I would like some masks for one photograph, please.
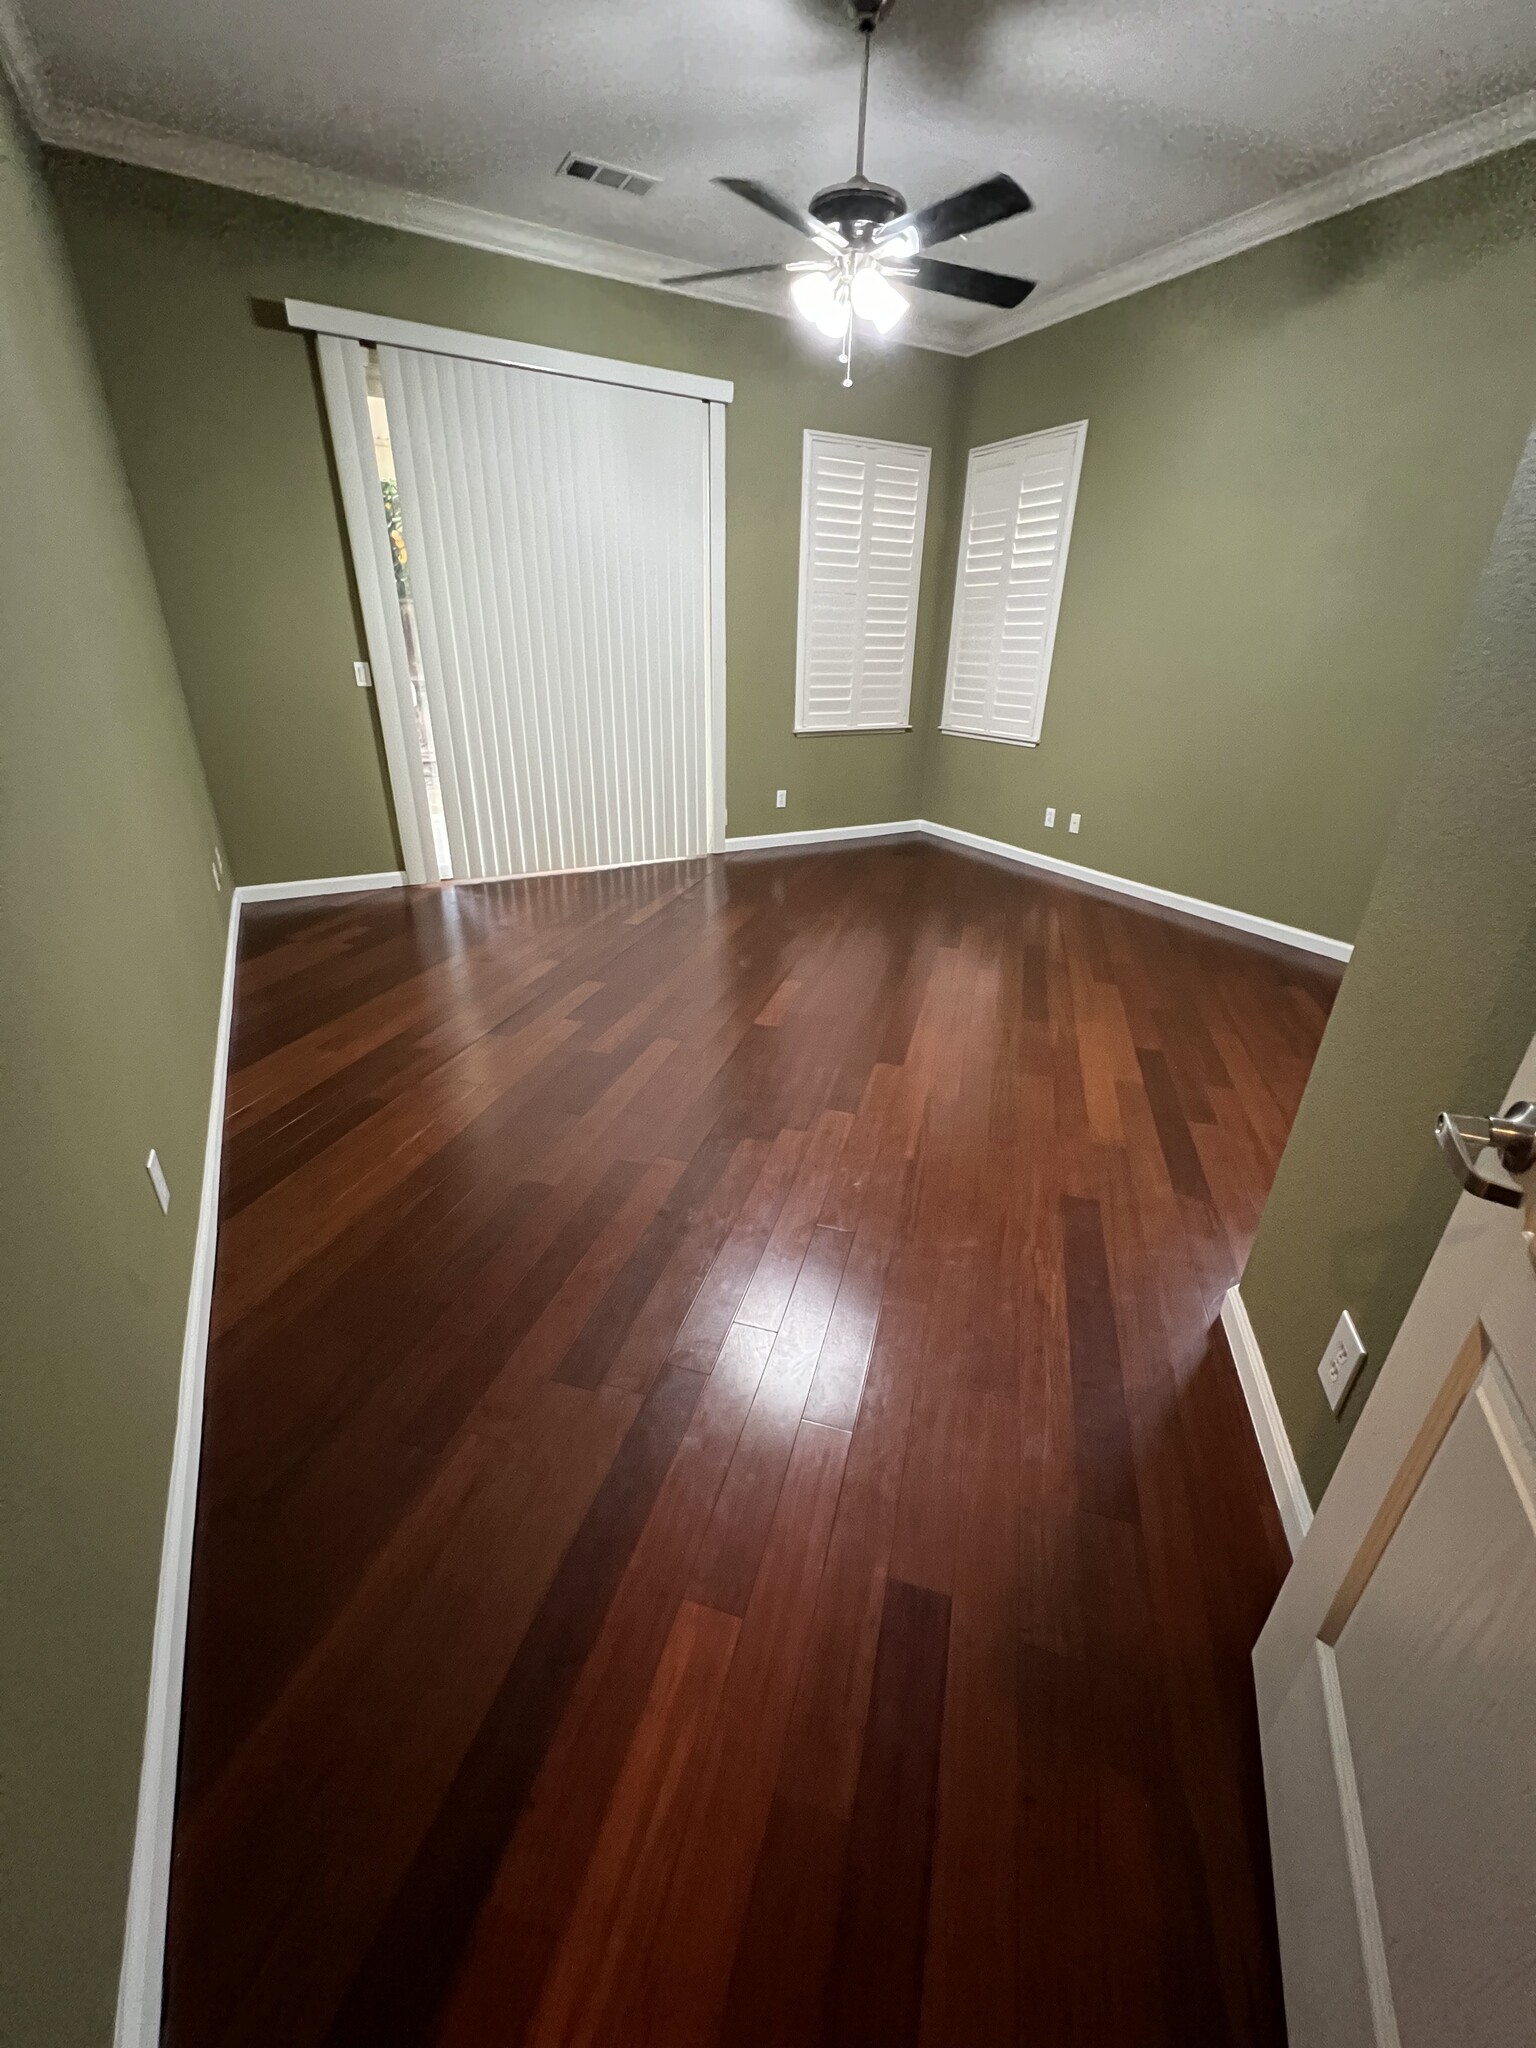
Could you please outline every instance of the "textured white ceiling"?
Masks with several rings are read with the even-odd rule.
[[[673,258],[686,268],[777,260],[797,253],[794,235],[709,184],[715,173],[754,175],[801,199],[852,168],[860,43],[836,0],[382,0],[18,0],[52,104],[99,110]],[[999,168],[1015,174],[1035,198],[1036,212],[944,252],[1064,287],[1536,87],[1536,0],[901,0],[875,42],[867,169],[920,202]],[[643,201],[553,176],[571,148],[656,174],[663,182]]]

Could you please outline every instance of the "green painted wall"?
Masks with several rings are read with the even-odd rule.
[[[218,810],[242,881],[391,867],[398,861],[371,700],[350,681],[359,645],[309,345],[261,309],[289,294],[667,364],[735,379],[728,442],[729,813],[734,834],[925,815],[1341,937],[1352,936],[1536,398],[1536,150],[1527,149],[1362,210],[968,362],[898,350],[848,393],[791,323],[699,304],[67,154],[48,161]],[[935,449],[912,735],[798,740],[791,736],[801,432],[807,424],[923,441]],[[1039,749],[1006,748],[936,735],[965,447],[1081,416],[1091,422],[1050,702]],[[1043,830],[1045,805],[1084,814],[1081,836]]]
[[[936,737],[928,769],[926,816],[1337,937],[1353,937],[1536,403],[1536,148],[1529,148],[1359,210],[977,358],[962,427],[968,447],[1085,417],[1089,430],[1050,691],[1038,749]],[[1084,816],[1080,837],[1063,831],[1071,810]]]
[[[276,321],[272,303],[289,294],[732,377],[738,389],[729,424],[729,807],[735,834],[921,815],[1344,938],[1356,935],[1536,403],[1536,149],[1528,146],[967,362],[899,350],[848,394],[794,326],[62,153],[47,160],[208,774],[242,881],[387,868],[398,861],[371,699],[353,688],[349,666],[360,650],[309,344]],[[935,449],[912,735],[798,740],[791,735],[801,434],[808,425],[921,441]],[[1038,749],[1005,748],[936,734],[965,448],[1084,416],[1090,429],[1049,708]],[[1313,1482],[1332,1468],[1341,1427],[1321,1424],[1308,1373],[1340,1304],[1352,1302],[1379,1357],[1445,1195],[1424,1191],[1405,1231],[1396,1209],[1293,1260],[1299,1205],[1326,1236],[1311,1111],[1299,1126],[1251,1272],[1261,1322]],[[1045,805],[1085,817],[1080,837],[1042,828]]]
[[[0,910],[4,928],[0,1053],[5,1092],[0,1228],[4,1416],[0,1420],[0,1798],[4,1798],[0,1923],[0,2038],[12,2048],[97,2048],[111,2037],[146,1704],[152,1626],[207,1114],[226,917],[209,869],[216,831],[138,526],[45,197],[0,87],[0,439],[7,487],[0,495]],[[169,1217],[158,1210],[143,1164],[155,1145],[173,1188]]]
[[[1458,1192],[1430,1134],[1440,1108],[1487,1114],[1496,1108],[1536,1028],[1536,442],[1531,437],[1392,835],[1243,1279],[1243,1292],[1308,1490],[1319,1500],[1454,1204]],[[1368,1365],[1339,1419],[1331,1416],[1315,1373],[1337,1314],[1350,1307],[1370,1351]]]
[[[361,652],[309,343],[252,306],[293,296],[734,379],[728,434],[728,828],[736,834],[913,816],[921,788],[926,693],[912,734],[794,739],[792,729],[802,434],[808,426],[907,439],[934,447],[934,502],[945,505],[963,364],[933,353],[907,349],[865,364],[852,393],[792,323],[544,267],[90,159],[55,154],[47,161],[215,800],[241,883],[392,868],[399,863],[370,696],[354,687],[350,664]],[[942,517],[929,522],[918,666],[925,693],[940,665],[938,592],[953,554]],[[786,811],[774,809],[775,788],[790,792]]]

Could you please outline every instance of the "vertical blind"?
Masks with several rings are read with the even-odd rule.
[[[945,731],[1029,744],[1039,738],[1066,564],[1086,423],[1078,424],[971,451],[968,467],[942,722]]]
[[[812,732],[906,727],[908,722],[930,458],[929,449],[808,431],[804,446],[796,717],[796,730]]]
[[[393,347],[378,350],[397,469],[409,574],[455,878],[470,879],[632,864],[704,854],[710,843],[708,408],[695,399]]]

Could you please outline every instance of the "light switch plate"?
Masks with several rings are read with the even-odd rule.
[[[776,791],[776,808],[785,808],[787,801],[787,790],[780,789]]]
[[[1366,1358],[1366,1349],[1350,1314],[1346,1309],[1341,1315],[1317,1370],[1331,1409],[1335,1414],[1339,1412]]]
[[[167,1180],[155,1149],[150,1150],[146,1163],[146,1169],[151,1180],[155,1194],[163,1213],[168,1213],[170,1198],[170,1192]]]
[[[1069,832],[1075,834],[1079,832],[1081,821],[1081,814],[1075,812],[1070,815],[1068,828]]]
[[[353,663],[355,681],[359,688],[372,688],[371,666],[367,661],[359,660]]]

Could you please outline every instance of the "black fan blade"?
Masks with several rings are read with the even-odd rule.
[[[746,276],[766,274],[786,270],[785,263],[752,265],[691,274],[664,279],[662,283],[669,286],[680,286]]]
[[[841,245],[843,238],[837,230],[818,220],[807,211],[754,180],[718,176],[713,182],[756,206],[808,237]]]
[[[1021,303],[1035,288],[1034,282],[934,259],[918,258],[911,264],[892,269],[892,277],[899,279],[910,268],[912,280],[919,288],[1005,309],[1012,309]]]
[[[894,220],[880,230],[875,240],[882,244],[907,229],[915,229],[924,250],[1030,210],[1032,203],[1017,182],[1005,174],[998,174]]]

